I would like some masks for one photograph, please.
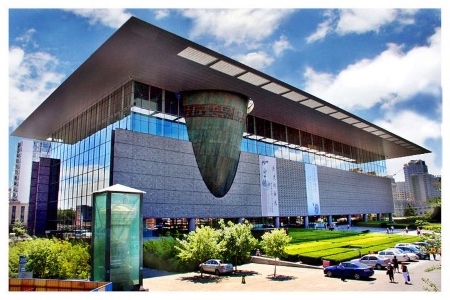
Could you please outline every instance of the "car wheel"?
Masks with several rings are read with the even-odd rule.
[[[325,274],[329,277],[332,277],[333,273],[332,275],[332,271],[327,271],[327,274]]]
[[[381,270],[382,268],[383,267],[379,264],[376,264],[375,268],[378,270]]]
[[[357,280],[361,279],[361,277],[359,273],[355,273],[354,276],[355,279]]]
[[[220,271],[217,269],[216,268],[215,273],[216,275],[220,275]]]

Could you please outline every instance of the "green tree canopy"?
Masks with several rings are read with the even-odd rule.
[[[220,239],[224,244],[224,250],[222,256],[225,260],[229,261],[233,261],[233,265],[235,266],[235,270],[237,270],[237,265],[242,263],[250,257],[250,252],[255,248],[258,243],[257,239],[253,237],[251,230],[253,226],[246,220],[242,223],[235,224],[230,221],[226,224],[222,218],[219,223],[221,229],[220,234]]]
[[[195,230],[190,232],[184,235],[184,239],[177,239],[178,244],[174,247],[179,251],[178,256],[181,260],[187,263],[191,263],[200,264],[208,259],[215,258],[219,258],[221,253],[223,252],[224,242],[219,242],[220,232],[208,226],[204,226],[202,225]]]
[[[292,239],[292,238],[287,235],[284,229],[275,229],[265,233],[262,237],[262,241],[260,243],[262,248],[266,255],[275,258],[275,263],[274,278],[276,275],[276,269],[277,261],[276,263],[277,258],[283,258],[286,254],[285,249],[286,247]]]
[[[23,224],[20,220],[16,220],[13,225],[12,231],[15,233],[16,237],[21,237],[25,235],[26,235],[26,230]]]
[[[67,240],[60,240],[56,238],[51,239],[41,238],[17,243],[10,245],[9,252],[9,277],[18,277],[18,270],[19,258],[21,255],[28,258],[28,262],[26,266],[27,271],[33,271],[33,278],[52,279],[66,279],[73,278],[86,279],[90,277],[90,262],[89,245],[83,241],[77,241],[71,242]]]

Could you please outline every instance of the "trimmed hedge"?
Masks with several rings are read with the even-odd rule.
[[[373,252],[377,252],[393,246],[399,242],[411,243],[422,239],[417,236],[405,236],[393,234],[367,233],[354,233],[350,235],[349,232],[338,232],[331,231],[326,234],[314,229],[297,229],[298,231],[288,233],[292,236],[293,234],[298,242],[303,239],[298,235],[304,235],[304,242],[291,243],[286,249],[287,256],[285,259],[292,261],[301,261],[302,263],[314,265],[322,265],[322,260],[328,260],[333,264],[342,261],[350,260],[359,257],[359,254],[364,255]],[[321,240],[323,235],[329,236],[330,238]],[[311,234],[314,235],[316,240],[311,241]]]

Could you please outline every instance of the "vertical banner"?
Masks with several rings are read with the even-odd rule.
[[[279,216],[278,190],[277,179],[276,158],[272,157],[263,156],[259,156],[260,170],[260,182],[261,194],[262,216]]]
[[[310,164],[305,164],[305,173],[306,185],[307,205],[307,209],[308,215],[321,215],[320,209],[319,188],[318,183],[317,166]]]

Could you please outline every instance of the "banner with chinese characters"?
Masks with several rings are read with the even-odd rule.
[[[260,180],[261,194],[262,216],[279,216],[278,190],[277,179],[276,158],[272,157],[263,156],[259,156],[260,170]]]
[[[310,164],[305,164],[306,191],[307,199],[307,209],[308,215],[319,215],[321,214],[320,210],[319,187],[318,183],[317,166]]]

